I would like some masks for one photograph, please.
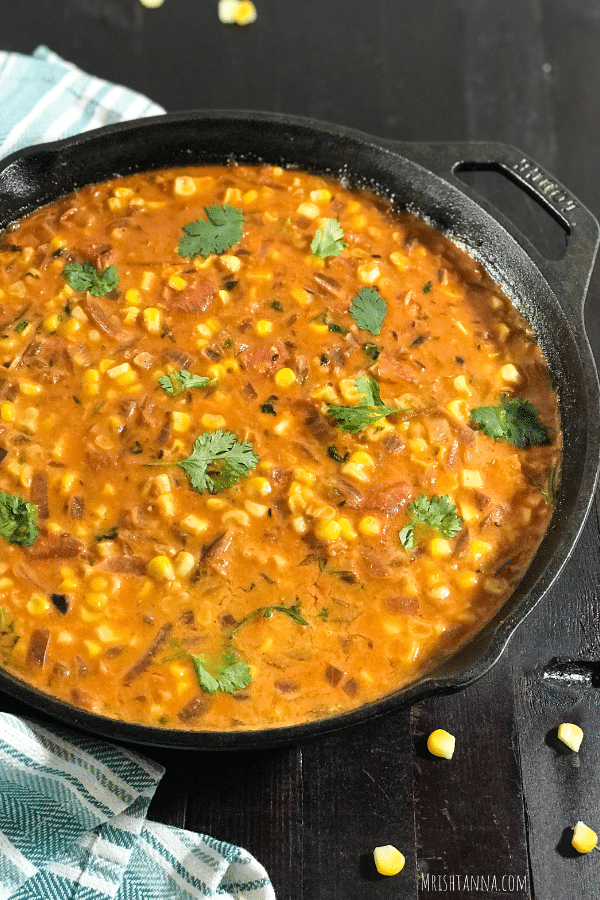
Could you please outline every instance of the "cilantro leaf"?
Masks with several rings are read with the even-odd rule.
[[[200,687],[208,693],[214,693],[219,690],[226,693],[230,693],[248,686],[252,680],[250,670],[247,664],[239,660],[236,654],[231,650],[226,650],[223,654],[221,661],[217,662],[202,654],[189,654],[193,662]]]
[[[404,549],[408,550],[414,548],[415,538],[414,531],[416,523],[425,525],[437,531],[446,539],[451,539],[461,531],[464,523],[456,514],[456,505],[448,495],[439,496],[435,495],[429,499],[425,494],[421,494],[407,506],[407,511],[410,522],[407,526],[403,527],[399,533],[399,538]]]
[[[90,263],[72,263],[64,266],[63,273],[69,284],[75,291],[88,292],[94,297],[101,297],[106,295],[116,288],[119,282],[119,276],[115,266],[110,266],[101,272],[97,270],[95,266]]]
[[[207,491],[214,494],[233,486],[246,476],[259,463],[259,457],[254,451],[250,442],[239,442],[233,432],[218,431],[201,433],[194,443],[192,454],[187,458],[177,463],[187,474],[192,487],[200,493]]]
[[[231,641],[242,626],[258,618],[270,618],[274,612],[286,615],[298,624],[306,626],[308,623],[302,613],[300,601],[297,597],[295,602],[289,606],[279,605],[260,607],[254,610],[237,623],[230,633],[229,638]]]
[[[349,311],[354,320],[359,328],[367,330],[374,335],[378,335],[381,330],[383,322],[387,312],[387,303],[376,288],[370,287],[362,287],[354,298]]]
[[[363,375],[353,379],[361,398],[360,404],[353,406],[344,406],[328,405],[328,415],[335,419],[339,427],[347,433],[355,433],[373,424],[382,418],[405,410],[388,407],[381,401],[379,385],[372,377]]]
[[[22,497],[0,491],[0,536],[10,543],[25,546],[32,546],[37,536],[38,532],[36,517],[38,506],[27,501]]]
[[[323,226],[317,229],[311,245],[311,251],[314,256],[323,258],[339,256],[348,245],[343,239],[343,232],[340,223],[335,219],[325,219]]]
[[[183,226],[184,236],[180,239],[178,249],[179,255],[193,259],[197,256],[207,257],[213,254],[221,254],[233,246],[242,238],[244,217],[240,209],[227,205],[220,206],[215,204],[204,208],[209,221],[200,219],[189,223]]]
[[[548,430],[538,417],[539,413],[536,407],[528,401],[518,397],[510,398],[502,394],[498,406],[482,406],[471,410],[471,419],[484,431],[486,435],[497,441],[504,440],[520,448],[525,448],[532,445],[542,445],[550,442],[550,436]]]
[[[423,286],[422,289],[422,293],[427,294],[431,293],[433,285],[431,281],[427,281]]]
[[[196,375],[183,369],[178,372],[171,371],[165,376],[159,377],[159,384],[168,395],[172,397],[178,396],[182,392],[188,389],[197,388],[213,387],[217,384],[217,380],[202,376]]]

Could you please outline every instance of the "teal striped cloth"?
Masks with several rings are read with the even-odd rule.
[[[144,96],[129,89],[86,74],[76,66],[62,59],[46,47],[40,45],[30,57],[12,52],[0,52],[0,158],[22,147],[55,140],[115,122],[162,114],[165,110]]]
[[[221,840],[145,820],[149,805],[164,769],[128,749],[0,713],[0,900],[172,900],[197,900],[214,897],[220,900],[274,900],[275,895],[266,871],[247,851]],[[52,141],[110,123],[164,113],[163,109],[132,90],[89,76],[45,47],[38,47],[31,57],[0,51],[0,157],[31,144]]]
[[[146,758],[115,745],[0,713],[0,900],[146,900],[197,900],[214,897],[220,900],[274,900],[275,895],[266,871],[247,851],[223,841],[146,820],[147,809],[164,770]]]

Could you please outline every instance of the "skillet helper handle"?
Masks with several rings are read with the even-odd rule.
[[[600,239],[600,228],[595,218],[573,194],[540,166],[516,148],[502,143],[470,142],[464,143],[417,145],[403,145],[407,155],[433,172],[453,184],[493,216],[526,251],[536,264],[549,283],[555,294],[565,298],[575,318],[581,322],[584,303]],[[478,171],[499,172],[538,202],[565,230],[567,239],[566,252],[560,260],[550,260],[542,255],[510,220],[457,176],[457,171]]]

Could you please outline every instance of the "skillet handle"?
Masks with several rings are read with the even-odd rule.
[[[394,149],[401,149],[402,153],[452,184],[472,199],[502,225],[535,262],[557,296],[565,301],[566,311],[570,310],[580,325],[583,313],[583,306],[595,260],[600,238],[600,228],[595,218],[571,193],[540,166],[516,148],[500,143],[472,142],[444,144],[393,144]],[[566,252],[560,260],[550,260],[543,256],[508,218],[458,177],[456,173],[460,171],[493,171],[503,175],[534,199],[564,228],[567,238]]]

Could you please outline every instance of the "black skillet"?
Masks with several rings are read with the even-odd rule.
[[[427,676],[377,702],[331,718],[290,727],[252,731],[212,732],[169,730],[121,722],[84,711],[47,696],[0,670],[0,687],[19,700],[70,725],[120,740],[185,748],[210,749],[242,749],[287,743],[357,723],[435,693],[459,690],[485,673],[498,659],[513,632],[557,578],[574,548],[593,498],[599,462],[600,433],[598,379],[583,323],[583,305],[598,245],[599,229],[595,219],[570,193],[520,151],[502,144],[414,144],[383,141],[354,131],[309,120],[271,114],[228,112],[189,112],[115,125],[59,142],[19,151],[6,159],[0,169],[0,230],[29,212],[84,185],[137,171],[190,164],[216,164],[233,160],[291,166],[348,180],[351,184],[373,190],[399,206],[416,212],[477,258],[514,301],[533,327],[546,356],[559,398],[564,441],[562,481],[551,525],[527,574],[503,608],[474,639]],[[483,170],[499,172],[536,200],[561,224],[567,236],[567,251],[560,261],[547,260],[508,222],[457,177],[459,170]]]

